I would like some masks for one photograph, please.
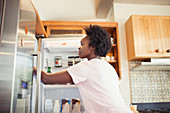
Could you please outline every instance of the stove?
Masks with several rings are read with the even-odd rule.
[[[140,113],[170,113],[170,109],[157,109],[153,110],[142,110],[138,112]]]
[[[139,112],[140,113],[170,113],[170,102],[160,102],[158,103],[132,103],[132,105],[137,105],[137,109]]]

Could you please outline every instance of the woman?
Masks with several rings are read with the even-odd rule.
[[[86,58],[89,60],[87,61],[83,61],[75,65],[68,68],[67,70],[59,72],[53,73],[47,73],[43,71],[41,73],[42,77],[42,81],[46,84],[50,83],[51,84],[57,84],[74,83],[78,86],[82,99],[85,109],[86,113],[132,113],[132,111],[125,105],[122,97],[119,90],[119,83],[118,76],[115,70],[107,61],[99,59],[101,58],[99,57],[105,57],[111,47],[111,41],[110,43],[109,33],[104,30],[99,26],[95,25],[90,25],[89,27],[84,29],[86,31],[86,35],[81,41],[81,45],[79,48],[79,57],[82,58]]]

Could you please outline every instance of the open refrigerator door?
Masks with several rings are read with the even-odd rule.
[[[8,0],[4,0],[3,15],[0,37],[0,73],[1,71],[0,78],[0,113],[41,113],[41,104],[40,100],[41,96],[40,94],[41,90],[40,85],[41,71],[41,56],[39,52],[37,52],[37,40],[35,37],[36,18],[36,14],[33,8],[30,0],[14,0],[10,1]],[[37,78],[33,78],[33,66],[37,67]],[[25,3],[28,7],[24,7]]]
[[[14,85],[13,91],[14,89],[13,98],[14,98],[13,103],[13,112],[16,113],[41,113],[41,106],[40,102],[41,98],[40,92],[41,92],[40,84],[41,84],[40,80],[41,76],[41,70],[40,72],[41,62],[40,57],[41,57],[39,52],[32,52],[30,51],[25,53],[19,52],[17,52],[16,59],[15,76],[14,81]],[[37,68],[37,72],[36,77],[33,77],[33,67],[34,66]]]

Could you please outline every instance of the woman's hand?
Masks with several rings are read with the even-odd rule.
[[[47,82],[49,75],[50,74],[44,71],[41,71],[41,79],[45,85],[46,84],[49,83]]]
[[[35,75],[37,75],[37,68],[33,66],[33,69],[32,76]]]
[[[44,71],[41,71],[41,80],[44,82],[42,83],[46,83],[45,80],[46,80],[46,76],[49,74]],[[33,68],[32,76],[35,76],[33,75],[37,76],[37,69],[38,68],[34,67]]]

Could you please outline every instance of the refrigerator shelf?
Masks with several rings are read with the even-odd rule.
[[[66,69],[70,67],[71,66],[63,65],[61,67],[49,66],[50,67],[53,69],[57,69],[61,68]],[[44,67],[47,68],[47,66]]]
[[[56,67],[52,66],[51,67],[51,72],[54,73],[56,72],[65,70],[69,68],[69,66]],[[45,67],[45,71],[47,72],[47,67]]]
[[[77,85],[73,85],[67,84],[69,85],[62,85],[57,84],[53,85],[45,85],[44,84],[43,89],[52,89],[65,88],[78,88]]]

